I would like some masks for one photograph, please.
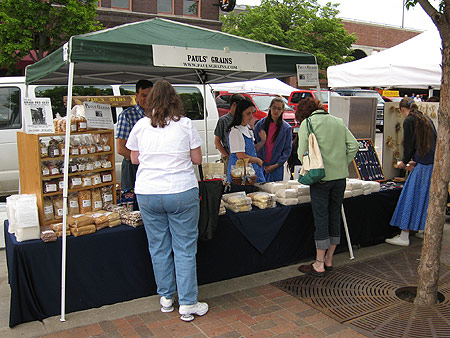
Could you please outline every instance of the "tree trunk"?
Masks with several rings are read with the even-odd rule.
[[[437,289],[439,278],[441,245],[442,246],[443,229],[445,221],[445,213],[447,201],[448,185],[450,178],[450,91],[450,26],[448,23],[443,26],[439,25],[439,31],[441,35],[443,45],[442,78],[440,99],[438,135],[435,156],[433,173],[431,180],[429,204],[427,211],[427,217],[425,229],[425,235],[420,262],[418,270],[419,279],[415,304],[424,305],[431,305],[437,303]]]

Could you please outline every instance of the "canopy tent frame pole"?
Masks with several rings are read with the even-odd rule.
[[[66,255],[67,245],[66,236],[67,218],[68,184],[68,178],[69,158],[71,123],[71,108],[74,71],[74,62],[69,62],[67,93],[66,122],[65,144],[64,165],[63,188],[63,215],[62,238],[62,255],[61,278],[61,314],[60,321],[64,322],[65,320],[66,273]]]
[[[199,79],[199,80],[203,87],[203,108],[204,118],[205,138],[205,152],[206,162],[208,162],[209,158],[209,153],[208,130],[207,125],[208,127],[207,119],[208,117],[206,100],[207,96],[206,95],[206,74],[202,73],[199,72],[201,71],[195,70],[196,73]]]
[[[347,242],[349,251],[349,259],[351,260],[355,259],[353,252],[353,250],[349,232],[345,214],[343,203],[342,202],[341,209],[341,214],[343,222],[344,228],[346,235]]]

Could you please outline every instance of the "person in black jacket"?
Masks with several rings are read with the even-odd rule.
[[[404,136],[403,147],[403,159],[396,165],[401,169],[412,170],[407,179],[401,194],[392,218],[390,224],[401,229],[401,233],[395,237],[386,239],[386,243],[394,245],[405,246],[409,246],[409,230],[420,231],[424,229],[426,220],[429,197],[429,191],[434,159],[436,140],[436,130],[431,120],[418,110],[418,107],[412,99],[405,98],[400,101],[399,106],[402,114],[405,118],[403,125]],[[419,234],[417,237],[423,238],[423,234]]]

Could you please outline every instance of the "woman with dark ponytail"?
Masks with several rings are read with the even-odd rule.
[[[282,98],[276,97],[271,102],[269,109],[268,116],[258,121],[255,127],[255,137],[256,143],[261,141],[259,133],[263,130],[266,136],[266,141],[263,147],[261,147],[257,153],[258,157],[264,161],[264,175],[267,182],[276,181],[282,181],[284,172],[284,164],[289,158],[292,148],[292,130],[290,125],[282,119],[285,103]]]
[[[392,218],[390,224],[401,229],[401,233],[393,238],[385,239],[386,243],[396,245],[405,246],[409,246],[409,231],[420,231],[424,229],[426,219],[429,196],[429,192],[431,177],[433,169],[434,157],[436,141],[436,130],[431,120],[418,110],[418,107],[412,99],[405,98],[400,101],[399,106],[401,112],[405,119],[403,123],[404,138],[403,147],[403,159],[397,163],[399,169],[412,170],[408,177],[401,194]],[[416,236],[422,238],[424,234],[417,232]]]

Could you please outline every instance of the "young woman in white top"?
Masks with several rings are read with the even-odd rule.
[[[162,80],[156,82],[149,97],[145,117],[138,121],[130,133],[126,146],[131,152],[132,163],[139,164],[135,186],[136,193],[148,240],[150,253],[162,311],[167,312],[173,311],[174,291],[178,291],[179,311],[182,320],[189,321],[194,319],[193,315],[204,315],[208,310],[208,305],[197,301],[198,291],[196,267],[199,209],[199,196],[198,183],[194,171],[193,164],[201,164],[202,159],[201,148],[201,139],[191,120],[183,116],[181,99],[169,82]]]
[[[255,145],[255,141],[253,131],[250,129],[249,124],[255,112],[255,107],[251,101],[242,98],[237,104],[233,120],[228,129],[228,141],[230,152],[230,156],[227,171],[227,176],[228,182],[231,182],[231,166],[235,165],[238,159],[243,159],[248,158],[253,167],[254,170],[257,177],[256,182],[265,182],[264,172],[262,168],[263,162],[260,158],[257,157],[257,152],[264,144],[266,140],[266,134],[264,130],[261,130],[259,134],[260,141]]]

